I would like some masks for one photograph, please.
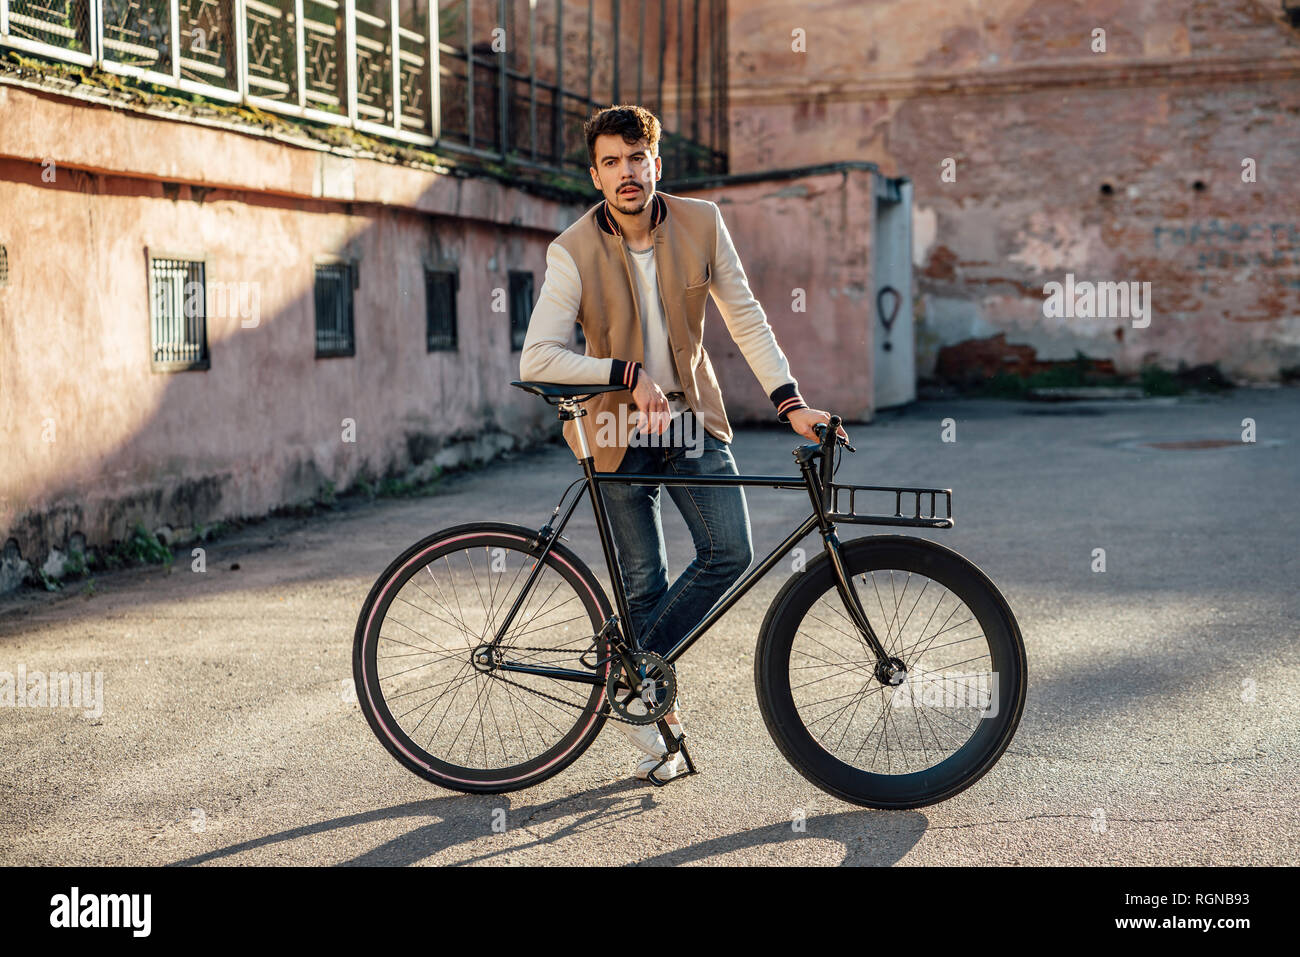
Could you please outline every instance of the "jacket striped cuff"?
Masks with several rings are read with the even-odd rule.
[[[808,407],[798,392],[797,383],[788,383],[773,391],[769,397],[776,407],[778,420],[783,423],[788,423],[788,413],[795,410]]]
[[[626,361],[612,358],[609,384],[614,385],[620,384],[631,390],[635,387],[642,364],[636,360]]]

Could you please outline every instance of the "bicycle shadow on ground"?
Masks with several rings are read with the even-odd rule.
[[[247,852],[357,826],[410,818],[415,824],[413,829],[339,864],[339,866],[402,866],[415,864],[435,854],[492,833],[493,815],[499,808],[506,812],[505,823],[510,831],[518,831],[565,817],[574,817],[574,802],[589,801],[577,816],[556,833],[537,840],[470,857],[455,863],[474,863],[548,844],[596,826],[607,826],[657,807],[652,795],[640,782],[627,780],[532,807],[512,808],[509,795],[478,795],[456,794],[347,815],[318,823],[303,825],[172,862],[168,867],[186,867],[221,861]]]
[[[852,811],[823,814],[806,818],[803,831],[795,831],[791,822],[781,822],[754,828],[665,852],[637,862],[637,866],[676,866],[705,861],[717,856],[745,849],[768,848],[778,851],[808,840],[829,840],[843,845],[845,856],[838,866],[890,866],[897,863],[920,839],[927,829],[928,819],[917,811],[889,811],[857,809]],[[796,863],[775,858],[760,863],[775,865]]]
[[[451,795],[353,814],[285,830],[172,862],[168,867],[189,867],[212,863],[237,864],[238,855],[349,828],[386,821],[412,820],[412,829],[359,854],[338,866],[409,866],[492,833],[493,812],[504,808],[510,833],[527,832],[533,839],[484,853],[471,853],[451,864],[474,864],[526,853],[532,849],[550,847],[594,829],[616,827],[621,822],[659,808],[655,790],[641,781],[624,780],[543,803],[512,808],[507,795]],[[673,866],[700,861],[745,848],[774,847],[809,839],[835,840],[844,846],[846,854],[841,866],[893,864],[906,854],[926,830],[927,819],[920,813],[856,810],[808,817],[803,831],[796,832],[789,821],[755,828],[668,851],[635,863],[639,866]],[[560,828],[535,837],[531,829],[562,821]]]

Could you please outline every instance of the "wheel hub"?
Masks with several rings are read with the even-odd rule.
[[[903,661],[895,656],[877,663],[875,672],[878,680],[888,686],[899,686],[907,679],[907,670]]]
[[[485,644],[477,647],[471,653],[471,663],[475,669],[481,672],[489,672],[495,670],[501,656],[499,650],[490,645]]]

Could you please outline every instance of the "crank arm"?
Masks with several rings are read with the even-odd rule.
[[[656,787],[662,787],[679,778],[673,778],[663,782],[654,776],[656,771],[670,760],[673,755],[680,751],[687,765],[687,773],[677,777],[685,777],[696,774],[697,770],[691,758],[685,743],[686,736],[684,733],[679,737],[672,734],[665,719],[659,719],[658,725],[668,750],[657,765],[648,772],[646,780]]]

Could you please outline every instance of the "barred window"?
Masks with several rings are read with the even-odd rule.
[[[151,256],[149,260],[152,360],[155,369],[161,371],[179,371],[205,369],[209,367],[206,331],[206,305],[205,262],[175,258],[156,258]]]
[[[355,267],[348,263],[330,263],[315,265],[314,297],[316,341],[316,357],[355,356],[354,315],[354,285]]]
[[[511,347],[514,351],[523,349],[533,305],[533,272],[509,271],[509,304]]]
[[[425,269],[426,304],[426,329],[427,351],[455,351],[458,345],[457,334],[457,307],[458,273],[452,270],[440,269]]]

